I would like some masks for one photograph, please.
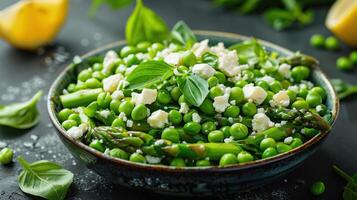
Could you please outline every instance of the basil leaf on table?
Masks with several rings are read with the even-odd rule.
[[[168,29],[166,24],[161,17],[157,15],[154,11],[143,5],[142,0],[137,0],[136,6],[133,12],[129,18],[127,22],[126,29],[126,40],[129,45],[135,45],[140,42],[144,41],[155,42],[160,42],[168,38]]]
[[[30,128],[37,124],[38,123],[40,119],[38,110],[37,110],[36,106],[42,95],[42,91],[39,91],[28,101],[21,103],[16,103],[8,105],[0,105],[0,125],[8,126],[11,127],[19,129],[25,129]]]
[[[63,200],[65,197],[69,188],[73,181],[73,174],[69,171],[64,169],[57,164],[49,161],[43,160],[32,163],[28,163],[26,160],[21,157],[18,157],[18,160],[21,165],[23,169],[18,177],[18,182],[20,189],[24,192],[32,195],[39,196],[45,198],[49,200]]]
[[[286,10],[280,9],[270,9],[263,14],[263,16],[266,22],[276,30],[280,31],[289,27],[294,23],[295,19],[295,18],[292,14],[291,16],[291,12]]]
[[[334,171],[340,176],[348,182],[344,189],[343,196],[343,200],[356,200],[357,198],[357,173],[356,173],[352,176],[350,176],[345,172],[341,170],[341,169],[336,166],[333,166]]]
[[[90,16],[94,16],[99,7],[105,4],[109,5],[112,9],[119,9],[129,5],[134,1],[132,0],[93,0],[89,10],[89,14]]]
[[[208,84],[206,80],[202,78],[197,75],[190,75],[189,77],[183,78],[185,77],[180,77],[177,79],[178,85],[185,98],[186,101],[191,104],[198,107],[201,105],[208,94],[209,93]]]
[[[207,52],[203,54],[202,57],[202,63],[206,63],[210,65],[211,67],[216,68],[218,67],[218,56],[216,56],[216,55],[209,52]]]
[[[176,42],[184,46],[191,46],[197,41],[196,37],[192,31],[184,21],[180,21],[176,23],[171,32],[171,36],[174,42]]]
[[[165,80],[173,75],[173,72],[174,68],[170,65],[162,61],[148,61],[138,65],[127,77],[126,79],[129,83],[127,89],[141,89],[145,87],[148,87],[160,81],[161,81]]]

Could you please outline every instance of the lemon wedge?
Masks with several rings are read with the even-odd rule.
[[[326,21],[326,26],[338,37],[347,44],[353,46],[357,46],[357,1],[355,0],[338,0],[333,5],[328,13]]]
[[[0,11],[0,37],[15,47],[20,49],[29,50],[33,50],[49,43],[53,40],[66,20],[68,9],[68,0],[22,0],[5,9]]]

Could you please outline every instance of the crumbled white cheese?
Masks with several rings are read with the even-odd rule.
[[[289,136],[290,137],[287,137],[284,139],[284,143],[287,144],[291,144],[292,140],[293,142],[293,137]]]
[[[189,110],[189,106],[185,103],[180,103],[180,108],[179,112],[184,114],[188,112]]]
[[[289,85],[288,90],[294,91],[292,92],[298,93],[299,91],[299,87],[295,85],[291,86],[290,87]]]
[[[199,114],[197,113],[193,113],[192,116],[192,121],[198,123],[200,123],[201,122],[201,118]]]
[[[166,142],[162,139],[160,139],[156,141],[155,140],[154,145],[162,145]]]
[[[210,50],[210,47],[208,46],[209,40],[207,39],[202,41],[198,43],[196,43],[194,44],[191,49],[193,53],[194,53],[196,57],[201,57],[202,55]]]
[[[224,143],[229,143],[234,142],[234,137],[232,136],[229,137],[224,139]]]
[[[112,93],[113,92],[117,89],[118,86],[120,81],[124,79],[123,75],[121,74],[114,74],[116,75],[112,75],[104,79],[103,80],[103,87],[104,91]]]
[[[88,125],[83,123],[84,124],[82,124],[77,127],[78,126],[71,127],[68,131],[67,129],[67,134],[73,138],[76,139],[80,139],[88,129]]]
[[[120,119],[124,121],[127,121],[127,118],[124,112],[120,112],[119,117],[118,115],[119,119]]]
[[[220,42],[217,45],[210,48],[210,52],[216,54],[214,55],[220,56],[227,53],[229,50],[225,48],[224,43]]]
[[[156,101],[157,95],[157,90],[155,89],[148,89],[144,88],[140,94],[134,92],[130,95],[132,95],[132,101],[135,105],[144,104],[151,104]]]
[[[258,80],[262,80],[268,83],[269,84],[273,83],[275,80],[273,77],[265,75],[266,76],[264,76],[260,78],[258,78]]]
[[[319,112],[323,111],[323,109],[321,105],[317,105],[319,106],[316,106],[316,111]]]
[[[291,76],[291,71],[290,73],[291,66],[288,64],[284,63],[280,65],[278,69],[278,72],[286,78],[290,78]]]
[[[154,112],[149,116],[151,117],[148,117],[147,121],[150,126],[154,128],[164,128],[166,123],[167,125],[168,123],[168,113],[162,110],[158,110]]]
[[[111,113],[109,110],[103,110],[99,112],[99,115],[106,119],[107,118],[108,118]]]
[[[257,113],[265,113],[265,112],[264,108],[258,108],[257,111]]]
[[[128,127],[132,127],[133,125],[133,121],[131,120],[127,120],[126,125]]]
[[[112,69],[112,68],[114,65],[119,59],[119,58],[116,52],[112,50],[111,50],[107,52],[104,58],[103,65],[103,72],[106,73],[110,73]]]
[[[255,114],[252,120],[252,127],[254,131],[258,132],[258,133],[263,131],[274,125],[273,121],[272,123],[270,119],[270,118],[263,113],[259,113]]]
[[[262,88],[258,86],[255,86],[251,84],[249,84],[245,86],[244,85],[243,90],[244,96],[246,100],[250,100],[257,104],[262,104],[267,96],[267,92]]]
[[[281,106],[285,107],[289,106],[290,102],[289,96],[288,95],[286,91],[279,91],[278,93],[274,95],[270,103],[272,107],[277,106]]]
[[[236,52],[234,51],[230,51],[218,57],[218,68],[226,75],[230,77],[233,77],[239,74],[241,70],[241,69],[238,65],[238,57]]]
[[[213,106],[215,109],[215,111],[220,113],[224,112],[226,108],[230,105],[228,101],[229,101],[229,97],[226,95],[222,95],[224,96],[218,96],[214,98]]]
[[[169,53],[164,59],[165,62],[171,65],[179,66],[180,65],[182,61],[183,55],[182,53],[174,52],[173,53]]]
[[[161,162],[162,158],[148,155],[145,155],[145,157],[146,161],[150,164],[157,164]]]
[[[196,74],[205,79],[207,79],[213,76],[215,73],[216,72],[214,68],[213,68],[209,65],[205,63],[201,63],[199,64],[195,64],[192,69],[192,71],[195,75]]]
[[[111,96],[113,100],[119,100],[123,98],[124,98],[124,94],[123,93],[121,90],[117,90],[113,92]]]

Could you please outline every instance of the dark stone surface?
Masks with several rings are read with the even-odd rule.
[[[47,92],[52,81],[74,55],[80,55],[104,44],[124,38],[124,32],[126,19],[132,9],[129,8],[114,12],[104,7],[98,12],[96,18],[90,19],[87,15],[89,1],[81,0],[71,0],[69,19],[56,40],[54,45],[36,53],[29,53],[15,50],[0,40],[0,103],[4,104],[27,99],[39,89]],[[323,8],[317,11],[314,23],[308,27],[281,32],[277,32],[268,27],[259,16],[241,16],[235,13],[228,13],[216,8],[207,0],[183,0],[179,1],[169,0],[147,0],[146,4],[160,14],[171,27],[178,20],[183,19],[194,29],[225,31],[253,36],[273,42],[293,50],[297,50],[317,57],[321,62],[322,67],[329,76],[343,78],[357,84],[356,72],[344,73],[335,69],[335,61],[338,56],[347,55],[350,50],[346,48],[340,52],[331,52],[312,49],[308,43],[309,37],[314,33],[330,34],[323,24],[327,9]],[[332,172],[331,165],[336,164],[350,173],[357,171],[357,136],[354,129],[357,118],[355,111],[357,107],[357,101],[348,101],[342,103],[340,116],[329,137],[316,154],[309,159],[300,167],[284,178],[254,191],[233,195],[218,194],[214,199],[245,199],[249,200],[290,199],[314,199],[309,192],[309,187],[315,180],[323,180],[327,186],[326,193],[317,199],[341,199],[344,182]],[[108,182],[75,162],[67,150],[59,140],[49,122],[44,99],[39,106],[42,116],[41,123],[33,129],[22,131],[4,127],[0,127],[0,141],[6,143],[16,151],[16,156],[22,155],[29,161],[47,159],[58,162],[75,174],[75,180],[68,194],[68,199],[78,200],[111,199],[189,199],[185,198],[161,196],[112,185]],[[16,178],[20,169],[19,164],[15,163],[9,166],[0,166],[0,199],[36,199],[21,192],[16,183]],[[13,0],[2,0],[0,4],[0,9],[10,4]]]

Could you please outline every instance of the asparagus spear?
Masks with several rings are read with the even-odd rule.
[[[98,95],[103,91],[101,88],[97,88],[99,89],[92,89],[80,90],[76,92],[62,95],[60,96],[60,100],[64,108],[72,108],[82,106],[86,106],[90,103],[96,100]]]

